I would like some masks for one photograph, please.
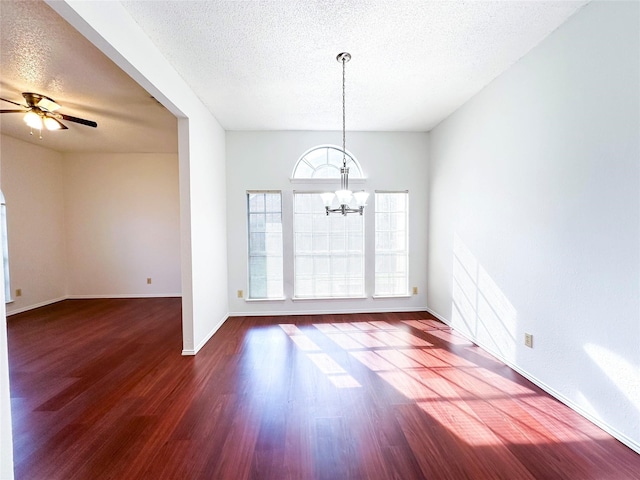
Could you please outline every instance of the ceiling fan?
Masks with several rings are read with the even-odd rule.
[[[60,120],[68,121],[92,127],[98,127],[96,122],[56,112],[61,107],[54,100],[48,97],[37,93],[26,92],[22,94],[27,104],[25,105],[0,97],[0,100],[17,105],[23,109],[6,109],[0,110],[0,113],[25,113],[24,120],[29,127],[40,130],[44,127],[48,130],[52,130],[69,129]]]

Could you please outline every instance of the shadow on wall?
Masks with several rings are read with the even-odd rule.
[[[452,310],[452,327],[480,343],[486,348],[496,353],[506,360],[515,361],[517,331],[517,311],[503,292],[493,280],[456,233],[454,237],[453,264]]]

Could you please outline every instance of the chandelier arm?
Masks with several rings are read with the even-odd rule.
[[[362,216],[364,211],[364,206],[363,206],[356,208],[350,208],[346,205],[340,205],[342,206],[332,209],[329,207],[325,207],[327,217],[331,213],[341,213],[341,214],[346,216],[347,213],[358,213]]]

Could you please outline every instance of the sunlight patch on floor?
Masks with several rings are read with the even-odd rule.
[[[307,356],[329,380],[332,384],[338,388],[362,388],[358,381],[354,378],[328,354],[323,352],[319,346],[300,329],[296,326],[291,324],[279,324],[280,328],[284,331],[299,349],[305,352],[322,352],[320,353],[307,353]],[[340,330],[324,329],[330,331],[337,332]],[[342,339],[343,334],[338,334]]]

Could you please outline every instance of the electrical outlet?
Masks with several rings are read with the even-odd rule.
[[[412,290],[413,295],[417,295],[418,293],[418,287],[416,286],[414,286]]]
[[[22,296],[22,289],[19,288],[15,290],[15,294],[17,298],[18,297]]]
[[[237,290],[237,298],[243,298],[244,294],[243,295],[243,290]]]
[[[152,278],[148,277],[147,280],[147,284],[152,284]]]
[[[528,348],[533,348],[533,335],[529,333],[525,333],[524,342],[525,346],[530,347]]]

